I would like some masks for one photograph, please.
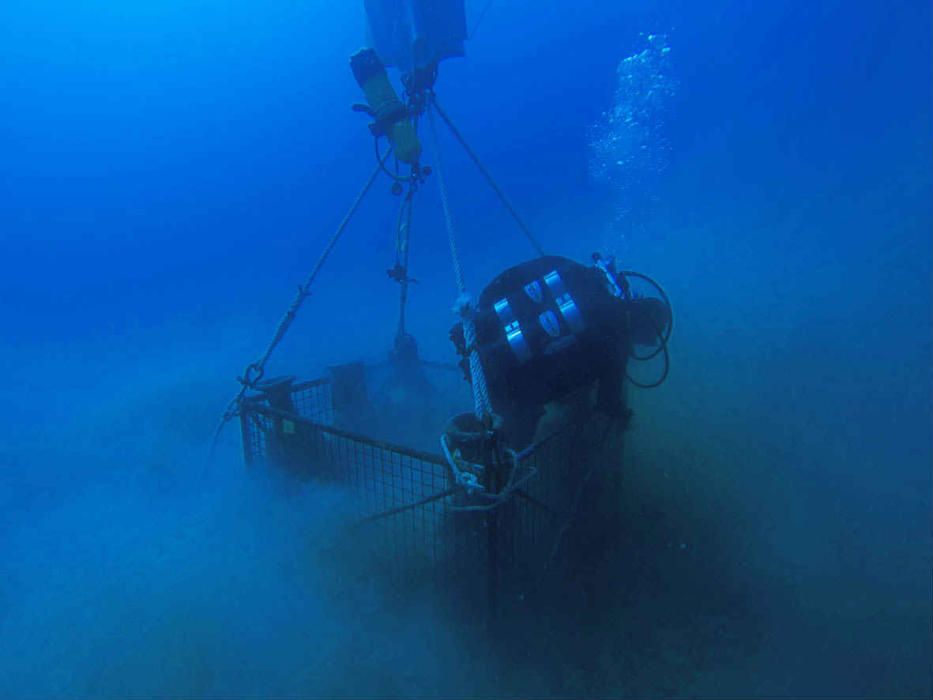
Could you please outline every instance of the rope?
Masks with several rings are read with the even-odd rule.
[[[468,494],[472,494],[485,491],[479,483],[475,474],[464,470],[461,470],[450,450],[446,435],[441,435],[440,442],[443,453],[450,468],[454,476],[454,480],[458,487],[462,487]]]
[[[310,288],[327,259],[382,170],[382,162],[374,170],[357,196],[346,214],[329,240],[320,256],[303,284],[299,285],[296,295],[285,314],[280,321],[272,338],[259,360],[248,365],[240,378],[241,388],[228,405],[215,432],[210,451],[212,456],[224,427],[237,413],[240,402],[248,389],[254,386],[264,375],[265,365],[289,329],[305,299],[310,295]]]
[[[481,512],[494,510],[508,501],[514,493],[519,492],[522,486],[537,474],[537,469],[534,465],[527,468],[528,473],[521,477],[517,478],[522,462],[519,454],[511,450],[506,450],[512,463],[507,483],[498,493],[491,493],[479,484],[475,474],[460,469],[456,459],[452,454],[445,435],[442,435],[440,441],[444,455],[453,473],[455,482],[462,489],[471,497],[486,500],[486,504],[478,505],[458,506],[450,505],[446,508],[451,511],[462,512]]]
[[[474,24],[473,29],[470,31],[468,36],[471,41],[474,38],[488,11],[493,4],[494,0],[488,0],[488,1],[479,14],[477,19]]]
[[[432,105],[448,127],[455,138],[461,145],[500,200],[503,205],[516,222],[539,256],[544,256],[545,252],[543,248],[503,191],[499,186],[490,173],[453,123],[450,118],[437,102],[436,97],[432,94],[430,100]]]
[[[435,153],[436,164],[435,168],[438,176],[440,194],[444,216],[456,284],[459,293],[464,296],[467,292],[458,250],[444,175],[444,170],[442,162],[433,111],[429,110],[428,114],[433,146]]]
[[[457,246],[454,227],[447,190],[433,110],[428,108],[429,122],[436,162],[436,170],[455,279],[459,294],[457,309],[461,318],[466,346],[469,350],[469,361],[472,383],[475,415],[482,420],[493,414],[483,367],[476,346],[476,331],[473,316],[473,305],[467,292]]]

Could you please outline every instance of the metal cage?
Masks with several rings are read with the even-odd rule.
[[[268,464],[307,479],[341,485],[349,492],[354,521],[348,532],[372,554],[372,564],[387,576],[409,587],[429,581],[459,608],[474,616],[479,606],[485,619],[498,617],[506,603],[524,598],[554,563],[563,533],[576,512],[581,492],[596,474],[620,459],[621,444],[605,439],[611,426],[606,419],[594,418],[573,425],[538,443],[521,464],[535,473],[497,507],[483,510],[463,509],[463,495],[455,486],[446,457],[367,436],[340,423],[347,402],[345,390],[330,377],[301,383],[283,382],[265,391],[252,393],[241,402],[240,417],[246,465]],[[494,494],[501,485],[501,476],[489,469],[484,487]]]

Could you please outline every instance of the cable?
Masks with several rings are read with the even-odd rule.
[[[479,14],[477,19],[474,24],[472,31],[469,32],[468,39],[473,40],[488,11],[493,4],[494,0],[488,0],[488,1],[483,8]]]
[[[374,150],[377,163],[379,169],[395,182],[401,183],[410,181],[411,178],[399,175],[393,172],[386,167],[386,163],[393,151],[391,144],[384,156],[380,154],[379,145],[379,136],[374,136]]]
[[[469,157],[498,197],[505,208],[512,217],[538,254],[543,257],[545,253],[544,249],[519,214],[507,196],[495,180],[446,113],[437,102],[436,96],[432,91],[430,101],[437,113],[448,127],[454,137],[465,151]]]
[[[632,378],[630,374],[626,371],[626,378],[635,386],[639,388],[646,389],[656,388],[665,382],[668,376],[670,368],[670,360],[667,340],[662,333],[660,328],[654,326],[660,342],[659,349],[650,357],[654,357],[659,352],[663,352],[664,364],[664,368],[659,379],[651,383],[642,383]],[[640,358],[633,356],[634,360]]]
[[[664,368],[659,379],[651,383],[642,383],[634,379],[626,372],[627,379],[637,387],[646,389],[659,387],[665,381],[668,376],[670,368],[670,361],[668,343],[672,335],[674,315],[672,305],[666,292],[658,282],[649,276],[639,272],[627,270],[617,273],[623,277],[632,277],[644,280],[654,287],[668,311],[669,320],[663,329],[654,324],[652,319],[659,342],[658,347],[648,355],[637,355],[634,351],[634,345],[630,357],[635,361],[649,361],[662,352],[664,359]]]
[[[289,329],[305,299],[310,295],[310,290],[318,274],[378,177],[382,167],[381,161],[371,174],[328,242],[303,284],[299,285],[295,297],[279,323],[271,340],[259,360],[248,365],[244,371],[243,377],[239,378],[241,388],[229,403],[215,431],[210,450],[211,459],[224,427],[237,413],[238,407],[246,392],[262,379],[265,371],[265,365]]]
[[[669,312],[669,319],[666,331],[663,336],[664,343],[669,341],[672,334],[674,314],[672,305],[667,294],[661,285],[654,279],[642,273],[634,271],[621,271],[618,274],[624,277],[633,277],[645,280],[657,290],[662,300]],[[656,356],[660,351],[660,347],[651,354],[643,357],[633,355],[633,359],[640,360],[649,360]]]

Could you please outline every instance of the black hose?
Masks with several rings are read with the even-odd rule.
[[[410,181],[410,177],[405,177],[392,172],[386,167],[386,163],[393,152],[393,147],[390,145],[384,156],[380,154],[379,143],[379,138],[377,135],[374,139],[374,148],[376,160],[379,167],[386,175],[394,181],[402,183]]]
[[[667,379],[670,368],[670,361],[668,343],[672,334],[674,317],[672,304],[666,292],[658,282],[645,274],[634,271],[623,271],[618,274],[624,277],[634,277],[644,280],[655,288],[668,310],[669,320],[664,329],[654,326],[659,342],[658,347],[648,355],[637,355],[634,351],[634,345],[630,357],[635,361],[649,361],[663,352],[664,364],[664,369],[659,379],[651,383],[642,383],[635,380],[626,372],[626,376],[633,385],[640,388],[655,388],[659,386]]]
[[[630,374],[626,371],[626,378],[635,386],[639,388],[648,389],[655,388],[664,383],[668,376],[670,368],[670,360],[667,340],[664,337],[660,328],[655,327],[660,342],[659,349],[650,357],[654,357],[659,352],[663,352],[664,364],[664,368],[660,377],[655,381],[651,383],[642,383],[632,378]],[[638,359],[635,355],[633,359]]]
[[[642,273],[631,271],[623,271],[618,274],[625,277],[633,277],[645,280],[655,288],[669,312],[669,319],[666,330],[661,337],[663,341],[651,354],[643,356],[632,354],[632,358],[639,361],[644,361],[652,359],[658,355],[662,350],[663,346],[669,341],[672,334],[674,316],[671,302],[667,294],[661,285],[652,278]]]

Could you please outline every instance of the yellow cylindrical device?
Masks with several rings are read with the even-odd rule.
[[[401,161],[413,165],[418,163],[421,152],[421,145],[405,107],[398,97],[378,56],[372,49],[363,49],[351,57],[351,69],[357,82],[363,91],[377,126],[383,130],[393,146],[395,155]]]

